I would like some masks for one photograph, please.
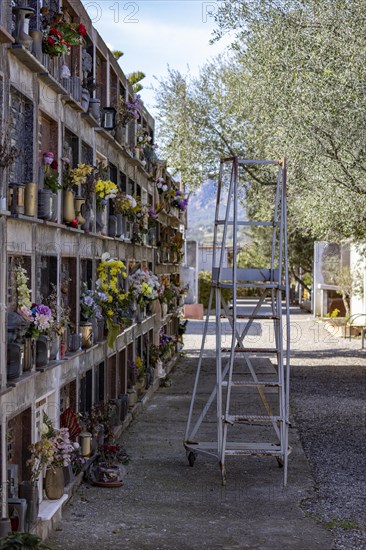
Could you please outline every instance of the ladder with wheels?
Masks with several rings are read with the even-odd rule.
[[[289,290],[286,206],[286,161],[246,160],[235,157],[221,159],[218,184],[214,226],[212,284],[186,429],[184,444],[189,464],[193,466],[198,454],[218,459],[222,477],[222,484],[226,484],[226,458],[232,456],[273,456],[283,468],[283,484],[287,484],[288,456],[291,450],[288,443],[289,410],[290,350]],[[267,267],[241,268],[237,266],[237,258],[246,238],[246,233],[254,227],[269,232],[267,241],[271,243]],[[243,205],[251,180],[261,170],[267,175],[263,185],[273,198],[271,218],[264,221],[249,220]],[[255,289],[256,297],[250,300],[240,298],[240,289]],[[207,361],[216,364],[215,374],[206,366]],[[209,338],[214,346],[214,355],[207,348]],[[215,300],[215,316],[210,318],[211,308]],[[227,256],[231,257],[231,267],[227,267]]]

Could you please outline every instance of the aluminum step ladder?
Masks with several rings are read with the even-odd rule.
[[[286,160],[275,161],[245,160],[234,157],[221,159],[218,183],[213,243],[212,284],[185,435],[184,444],[189,464],[193,466],[198,454],[216,458],[220,466],[223,486],[226,482],[226,456],[273,456],[283,468],[283,484],[287,484],[288,456],[291,451],[288,442],[289,409],[290,348],[289,290],[286,203]],[[240,194],[248,183],[248,173],[253,175],[253,169],[265,169],[270,176],[273,187],[273,213],[271,221],[263,221],[239,219],[240,208],[239,199]],[[236,259],[240,248],[239,239],[244,237],[239,232],[248,227],[262,227],[270,232],[271,249],[268,268],[238,268]],[[215,379],[203,362],[210,356],[205,344],[213,327],[215,336],[215,362],[216,366]],[[259,295],[249,308],[238,297],[239,288],[255,289]],[[261,335],[269,329],[272,342],[253,342],[251,331],[255,325]],[[225,267],[227,252],[231,253],[232,267]],[[215,298],[215,321],[210,320],[210,311]],[[239,172],[245,175],[245,185],[240,185]],[[211,382],[212,389],[205,402],[205,394]],[[255,428],[255,441],[250,441],[254,431],[250,428]],[[226,183],[228,188],[227,195],[223,192]],[[212,406],[216,401],[216,417]],[[231,297],[230,304],[227,298],[228,292]],[[231,243],[228,236],[232,229]],[[260,433],[260,426],[265,429]],[[201,392],[202,383],[205,389]]]

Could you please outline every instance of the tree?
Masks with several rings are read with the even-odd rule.
[[[366,187],[364,183],[366,171],[366,150],[364,146],[366,96],[364,87],[366,68],[364,61],[366,52],[365,31],[363,16],[366,0],[274,0],[241,0],[222,3],[217,18],[217,36],[229,29],[236,28],[231,57],[217,59],[203,67],[197,79],[178,76],[185,88],[184,125],[165,110],[159,112],[163,139],[166,126],[176,139],[168,144],[173,148],[170,160],[174,168],[178,148],[183,144],[193,146],[194,156],[193,162],[188,161],[193,151],[179,150],[180,164],[187,167],[187,180],[197,184],[210,169],[215,170],[215,159],[224,154],[237,154],[262,158],[277,158],[285,154],[288,158],[289,217],[294,230],[305,237],[338,240],[348,236],[360,241],[365,235]],[[180,101],[169,78],[167,83],[161,85],[170,104]],[[262,196],[261,201],[265,210],[266,198]]]

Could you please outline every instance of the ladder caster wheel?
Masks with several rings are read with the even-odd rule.
[[[196,453],[195,453],[192,451],[188,453],[187,456],[190,468],[191,467],[193,467],[196,459]]]
[[[281,468],[283,467],[283,462],[280,458],[276,457],[277,463],[278,463],[278,467]]]

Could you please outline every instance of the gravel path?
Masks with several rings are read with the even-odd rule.
[[[201,344],[202,322],[189,322],[186,338],[186,356],[181,359],[172,377],[172,387],[161,388],[123,436],[123,443],[131,457],[123,487],[119,489],[102,489],[84,484],[65,511],[62,523],[48,541],[54,550],[152,549],[181,550],[203,549],[250,550],[366,550],[365,463],[366,419],[365,398],[366,351],[360,351],[360,341],[334,338],[307,314],[294,310],[291,318],[292,350],[291,417],[290,441],[294,448],[289,460],[289,483],[286,490],[282,490],[281,473],[276,464],[265,458],[232,458],[226,490],[219,489],[217,464],[201,459],[190,469],[181,447],[199,349]],[[207,346],[211,364],[215,363],[215,323],[210,326]],[[254,340],[261,335],[265,337],[266,327],[253,327],[251,334]],[[298,433],[305,451],[310,469],[298,442]]]
[[[366,389],[366,350],[361,350],[360,340],[334,337],[312,318],[306,315],[292,316],[293,329],[292,356],[292,373],[291,396],[293,419],[296,424],[316,485],[316,497],[303,502],[304,510],[331,528],[335,539],[334,549],[341,550],[366,549],[366,405],[365,401]]]

